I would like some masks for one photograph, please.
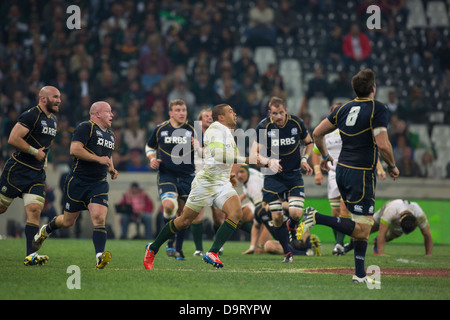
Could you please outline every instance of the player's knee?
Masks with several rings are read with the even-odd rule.
[[[0,214],[6,212],[11,203],[12,203],[13,199],[5,196],[6,195],[0,194]]]
[[[172,192],[167,192],[162,195],[161,198],[164,209],[164,217],[170,219],[175,217],[178,209],[178,205],[177,194]]]
[[[276,200],[269,203],[269,209],[272,213],[281,212],[282,212],[282,202],[280,200]]]
[[[293,198],[289,199],[289,212],[292,218],[293,218],[296,220],[300,219],[302,215],[303,211],[304,203],[304,199],[302,198]]]

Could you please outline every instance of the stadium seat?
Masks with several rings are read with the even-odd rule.
[[[393,87],[389,86],[381,86],[377,87],[375,99],[383,103],[387,103],[388,101],[388,95],[390,91],[395,91],[397,90]]]
[[[286,59],[280,59],[279,63],[279,67],[280,73],[286,72],[290,72],[297,73],[301,74],[301,67],[300,63],[298,59],[288,58],[284,58]]]
[[[299,96],[293,96],[288,98],[287,99],[287,107],[288,113],[294,115],[298,115],[300,111],[300,105],[302,101],[303,97]]]
[[[407,1],[407,5],[409,10],[410,10],[408,17],[407,24],[407,29],[419,28],[423,28],[427,27],[427,22],[424,8],[422,2],[419,0],[410,0],[412,1]]]
[[[439,149],[443,147],[449,147],[450,149],[450,125],[446,125],[441,124],[437,125],[434,125],[432,131],[431,136],[431,140],[436,148]],[[450,158],[446,159],[450,161]]]
[[[419,139],[419,147],[422,148],[430,148],[431,146],[431,142],[427,124],[410,124],[408,127],[410,132],[418,135]]]
[[[429,20],[429,26],[432,27],[447,27],[449,24],[449,18],[447,12],[446,5],[444,2],[440,1],[431,1],[427,3],[427,5],[426,14]]]
[[[329,111],[329,102],[327,98],[314,97],[308,100],[308,111],[311,115],[311,127],[314,128],[318,125],[323,118],[328,115]]]
[[[271,63],[277,63],[277,59],[275,51],[272,47],[256,47],[254,51],[254,60],[257,65],[258,69],[258,70],[261,75],[264,74],[267,69],[267,66]]]

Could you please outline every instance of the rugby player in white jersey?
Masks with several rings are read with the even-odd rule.
[[[248,157],[239,156],[231,129],[236,126],[236,114],[230,105],[220,104],[213,107],[212,116],[214,121],[205,133],[204,164],[202,170],[197,173],[192,183],[191,192],[180,216],[166,224],[153,243],[147,245],[143,261],[145,269],[152,269],[155,256],[161,246],[172,235],[183,229],[187,228],[198,215],[202,208],[213,204],[227,215],[227,218],[217,232],[211,248],[203,257],[204,261],[211,264],[217,268],[221,268],[224,264],[219,260],[218,253],[220,249],[233,233],[242,217],[241,201],[230,180],[233,163],[246,164],[250,163]]]

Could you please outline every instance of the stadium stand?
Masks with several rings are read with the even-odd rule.
[[[248,44],[249,10],[255,6],[256,1],[250,0],[227,1],[223,0],[121,1],[72,1],[56,0],[38,1],[12,0],[0,4],[0,73],[1,167],[11,151],[6,139],[14,122],[14,110],[18,113],[35,103],[36,89],[45,84],[56,85],[63,94],[64,103],[60,117],[68,118],[72,127],[86,117],[86,113],[93,100],[109,100],[118,116],[113,125],[119,137],[117,147],[118,159],[124,162],[119,168],[126,168],[127,157],[126,146],[120,143],[120,137],[131,123],[137,123],[149,135],[152,129],[167,116],[167,95],[180,83],[186,84],[186,95],[190,94],[202,71],[209,74],[209,83],[215,91],[208,106],[220,102],[234,104],[248,116],[263,118],[265,114],[264,106],[270,95],[278,94],[287,99],[290,112],[298,114],[309,79],[318,65],[322,66],[329,84],[338,88],[337,78],[340,71],[346,71],[349,78],[360,69],[371,65],[377,76],[378,98],[385,102],[390,91],[394,90],[398,98],[395,114],[407,124],[404,135],[408,135],[408,144],[418,150],[416,157],[426,150],[432,151],[443,171],[450,158],[449,132],[440,129],[450,118],[450,54],[449,1],[408,0],[405,7],[393,13],[386,5],[390,1],[291,1],[291,9],[295,14],[297,25],[290,34],[278,34],[274,45],[254,38]],[[336,26],[342,27],[342,38],[348,33],[353,23],[357,23],[370,42],[370,60],[364,63],[350,62],[343,57],[331,61],[328,54],[331,33]],[[326,112],[326,107],[334,101],[352,98],[338,91],[326,101],[321,97],[308,102],[307,112],[314,126]],[[271,61],[276,63],[284,84],[283,88],[270,86],[268,93],[261,88],[261,79]],[[369,4],[378,4],[381,9],[381,30],[369,30],[366,26],[367,14],[366,9]],[[69,3],[81,7],[81,30],[69,29],[66,24],[70,14],[65,11]],[[279,1],[267,0],[266,5],[278,13]],[[248,48],[251,54],[249,59],[241,59],[241,48]],[[131,105],[137,106],[139,113],[137,118],[128,110]],[[191,115],[204,106],[193,103]],[[257,101],[249,101],[249,95],[257,91]],[[240,118],[240,126],[255,122]],[[313,101],[320,101],[321,110]],[[251,81],[244,84],[243,78]]]

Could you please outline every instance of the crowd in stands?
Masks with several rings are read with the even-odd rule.
[[[420,160],[414,157],[417,140],[408,129],[409,123],[422,123],[427,121],[426,113],[437,109],[447,111],[450,88],[450,39],[448,29],[406,29],[408,10],[404,1],[378,0],[299,0],[295,1],[249,0],[226,1],[222,0],[71,0],[9,0],[0,3],[0,81],[1,167],[12,151],[7,143],[7,138],[20,113],[36,104],[38,90],[45,85],[54,85],[63,95],[59,116],[59,129],[49,160],[53,166],[68,166],[71,132],[77,124],[88,119],[89,108],[94,101],[104,100],[110,103],[116,116],[113,126],[116,136],[115,164],[118,169],[124,171],[150,171],[142,150],[154,127],[168,118],[168,100],[180,98],[186,101],[191,120],[196,119],[199,110],[220,103],[229,103],[239,115],[238,124],[242,129],[253,128],[265,116],[267,101],[274,94],[288,99],[287,84],[275,63],[269,63],[266,69],[260,70],[252,55],[258,46],[272,46],[279,58],[296,58],[301,62],[303,74],[314,73],[314,77],[308,80],[298,115],[307,120],[309,116],[307,100],[317,96],[325,96],[331,103],[335,97],[354,97],[349,79],[361,67],[372,67],[378,76],[378,85],[393,86],[386,103],[392,113],[390,135],[402,176],[441,177],[433,163],[433,149]],[[382,12],[382,29],[369,31],[366,26],[366,8],[372,4],[378,4]],[[81,7],[81,29],[69,29],[66,23],[71,14],[66,11],[69,4]],[[338,75],[331,81],[326,77],[330,72]]]

